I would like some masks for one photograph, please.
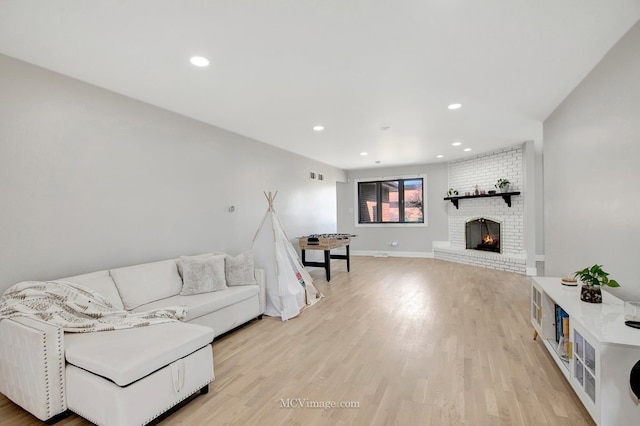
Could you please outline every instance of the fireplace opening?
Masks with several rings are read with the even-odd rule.
[[[466,236],[466,248],[471,249],[501,253],[500,244],[500,223],[484,218],[480,218],[466,222],[466,228],[465,232]]]

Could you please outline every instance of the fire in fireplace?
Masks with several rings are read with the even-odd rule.
[[[500,223],[486,218],[480,218],[467,222],[465,231],[466,237],[466,248],[471,249],[501,253],[500,242]]]

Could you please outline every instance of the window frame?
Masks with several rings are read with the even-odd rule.
[[[427,205],[426,201],[427,193],[427,178],[426,174],[414,174],[416,175],[392,176],[376,177],[368,178],[354,179],[354,222],[356,227],[388,227],[424,227],[428,226]],[[359,193],[360,183],[374,183],[392,181],[400,181],[422,179],[422,197],[423,205],[422,209],[423,215],[423,222],[389,222],[381,223],[377,222],[371,223],[359,223],[360,200]],[[404,210],[404,204],[402,204],[399,210]],[[380,195],[378,190],[377,196]],[[401,196],[399,199],[399,206]]]

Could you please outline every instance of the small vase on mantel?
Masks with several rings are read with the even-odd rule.
[[[580,300],[591,303],[602,303],[602,294],[600,286],[596,286],[583,284],[581,290],[580,296]]]
[[[504,178],[500,178],[494,186],[502,193],[506,193],[510,192],[511,184],[509,180]]]

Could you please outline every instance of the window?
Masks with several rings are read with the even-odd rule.
[[[387,224],[424,223],[424,207],[423,178],[411,178],[409,179],[392,179],[380,181],[374,181],[358,182],[358,224]]]

